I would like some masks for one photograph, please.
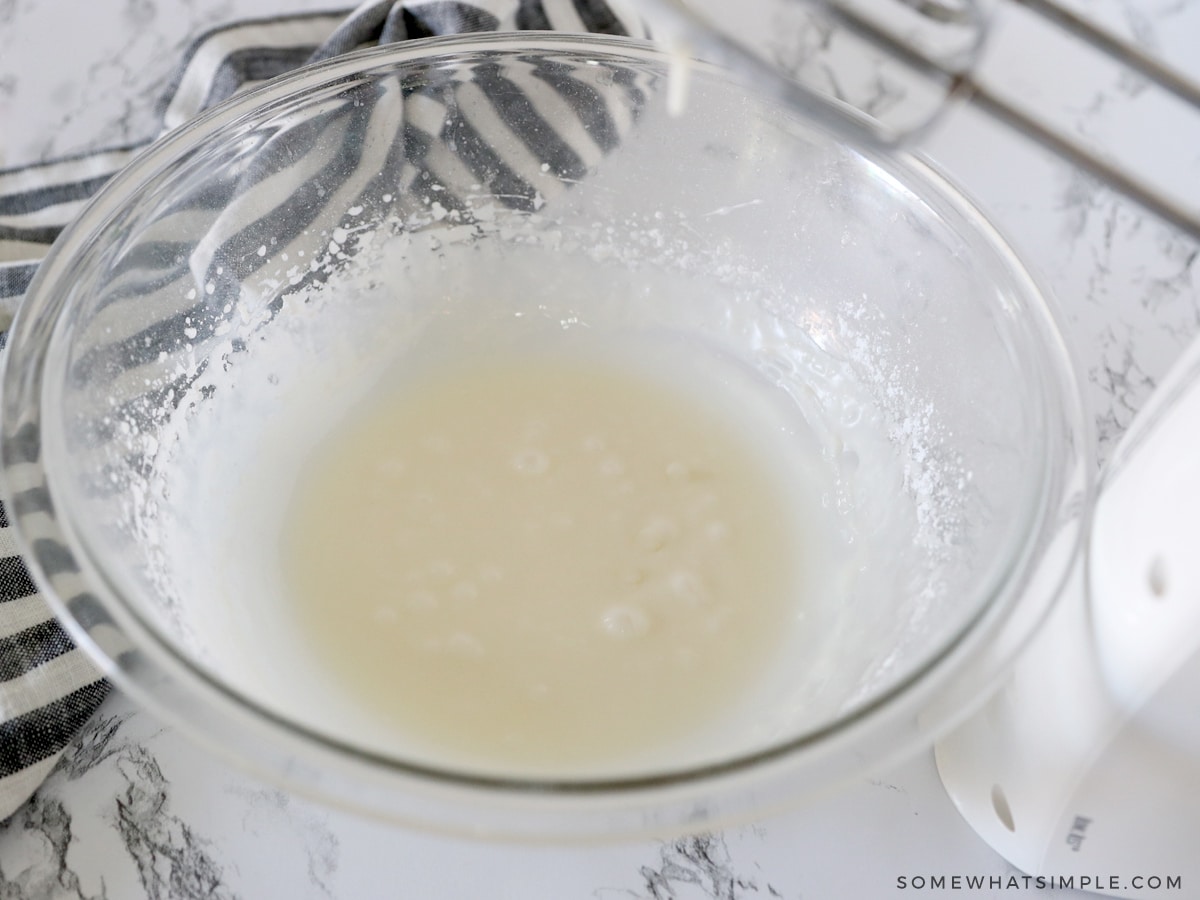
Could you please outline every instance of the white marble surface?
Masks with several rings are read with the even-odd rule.
[[[941,789],[928,754],[800,810],[744,828],[684,840],[569,849],[483,845],[411,833],[324,808],[232,771],[119,696],[113,696],[31,803],[0,828],[0,897],[10,900],[65,898],[556,898],[792,898],[884,897],[946,893],[898,889],[898,877],[928,874],[999,874],[1013,871],[965,827]],[[927,143],[928,152],[990,213],[1057,295],[1086,383],[1103,458],[1179,352],[1200,329],[1200,274],[1197,245],[967,109],[953,115]],[[282,11],[283,0],[0,0],[0,168],[140,140],[154,131],[153,99],[189,37],[220,20]],[[989,71],[1080,134],[1103,138],[1174,186],[1200,186],[1198,129],[1133,79],[1076,54],[1044,46],[1016,20],[1000,22],[1004,38]],[[1079,5],[1199,75],[1200,2],[1184,0],[1096,0]],[[960,890],[953,896],[1076,896],[1068,892]],[[300,0],[285,9],[328,8],[329,4]]]

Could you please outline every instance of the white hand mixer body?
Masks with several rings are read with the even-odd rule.
[[[961,813],[986,841],[1024,873],[1073,880],[1073,885],[1113,896],[1140,898],[1200,883],[1200,855],[1195,851],[1200,822],[1200,340],[1186,351],[1123,439],[1102,480],[1087,548],[1054,611],[1015,667],[1012,677],[978,714],[936,746],[936,757],[942,780]]]

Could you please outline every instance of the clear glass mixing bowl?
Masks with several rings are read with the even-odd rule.
[[[34,575],[73,635],[122,690],[226,755],[297,790],[393,820],[476,834],[568,839],[702,827],[791,802],[930,742],[981,697],[1042,617],[1075,546],[1089,475],[1077,384],[1044,295],[983,217],[921,161],[860,150],[704,65],[690,66],[686,83],[668,84],[666,56],[630,39],[525,34],[418,41],[337,58],[233,99],[154,145],[102,192],[46,259],[10,334],[3,385],[3,466],[7,505]],[[285,626],[288,604],[274,582],[283,492],[305,447],[338,424],[350,401],[385,372],[443,354],[469,356],[501,345],[573,348],[597,340],[619,344],[631,359],[671,345],[718,374],[752,383],[804,445],[795,463],[817,469],[822,515],[837,549],[824,589],[795,601],[806,617],[805,640],[776,665],[776,687],[737,709],[714,710],[712,728],[653,762],[564,773],[465,766],[385,740],[351,716]]]

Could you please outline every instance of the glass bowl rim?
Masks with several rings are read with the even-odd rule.
[[[955,675],[978,683],[978,694],[997,681],[1006,663],[978,653],[980,643],[1014,616],[1023,604],[1019,581],[1029,578],[1040,547],[1069,505],[1082,517],[1093,495],[1089,447],[1080,388],[1049,294],[1034,279],[986,216],[930,164],[913,155],[889,155],[886,173],[903,173],[906,189],[917,182],[940,200],[997,260],[1016,285],[1029,315],[1026,340],[1038,346],[1047,384],[1040,400],[1063,420],[1073,439],[1046,455],[1039,503],[1032,504],[1029,536],[981,593],[990,594],[966,622],[907,676],[849,713],[816,730],[728,760],[643,776],[545,780],[484,776],[410,763],[344,743],[275,714],[199,669],[144,621],[133,644],[143,651],[145,639],[157,644],[152,660],[103,648],[68,599],[59,596],[24,527],[26,517],[16,510],[10,469],[31,463],[14,451],[22,401],[38,406],[43,400],[43,377],[54,326],[64,310],[65,295],[55,287],[83,251],[104,235],[104,224],[148,182],[184,155],[228,129],[265,116],[273,107],[345,78],[360,77],[438,61],[460,64],[483,53],[559,55],[669,65],[669,53],[646,41],[604,35],[514,31],[428,38],[359,51],[307,66],[227,100],[155,142],[108,183],[56,243],[35,276],[13,326],[5,361],[0,418],[0,483],[20,549],[39,588],[72,637],[120,689],[236,763],[328,800],[318,778],[291,778],[260,758],[280,755],[235,749],[218,736],[200,733],[193,716],[170,702],[183,696],[206,704],[212,722],[255,723],[263,740],[293,745],[287,754],[342,762],[368,776],[363,783],[397,775],[410,786],[414,781],[526,801],[623,797],[636,806],[657,792],[674,795],[680,788],[736,782],[760,770],[786,775],[826,750],[845,753],[844,742],[865,731],[879,746],[896,737],[894,754],[878,754],[880,763],[911,749],[916,733],[897,724],[922,709],[920,698],[936,698]],[[54,521],[59,533],[105,599],[95,601],[104,614],[125,602],[67,519]],[[962,716],[963,702],[921,723],[917,730],[924,740]],[[1050,607],[1053,596],[1041,599],[1025,630],[1027,640]],[[1082,542],[1079,532],[1070,536],[1073,549],[1055,581],[1060,585]],[[350,802],[354,808],[388,815],[373,802]],[[51,497],[53,476],[34,461]],[[852,148],[877,162],[870,148]]]

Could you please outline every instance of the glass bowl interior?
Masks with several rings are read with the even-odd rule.
[[[684,104],[670,103],[666,59],[650,46],[616,38],[510,35],[416,42],[334,60],[232,101],[153,147],[102,194],[46,261],[13,332],[3,390],[7,494],[34,566],[78,638],[125,688],[256,767],[367,811],[458,827],[485,807],[555,805],[555,817],[589,805],[598,817],[578,831],[685,824],[788,789],[797,794],[880,761],[962,710],[930,712],[945,685],[972,697],[996,676],[998,663],[978,649],[1022,607],[1047,602],[1022,593],[1079,484],[1082,420],[1071,370],[1041,293],[982,218],[919,161],[857,149],[706,66],[689,71]],[[694,665],[695,724],[630,752],[493,757],[407,732],[352,690],[337,668],[395,623],[373,607],[336,634],[301,626],[281,549],[315,447],[352,427],[356,408],[383,384],[403,387],[479,361],[535,357],[650,370],[724,406],[776,475],[786,516],[804,504],[802,540],[787,546],[803,570],[766,642],[734,650],[754,665],[721,669],[735,626],[714,617],[714,642]],[[388,686],[384,704],[419,696],[436,710],[446,677],[418,675]],[[621,710],[583,710],[593,747],[627,726]],[[730,594],[727,615],[749,616],[764,603],[752,580]],[[468,518],[495,518],[486,497],[473,498]],[[34,486],[51,499],[40,508],[15,501]],[[326,603],[352,617],[345,591],[333,588]]]

